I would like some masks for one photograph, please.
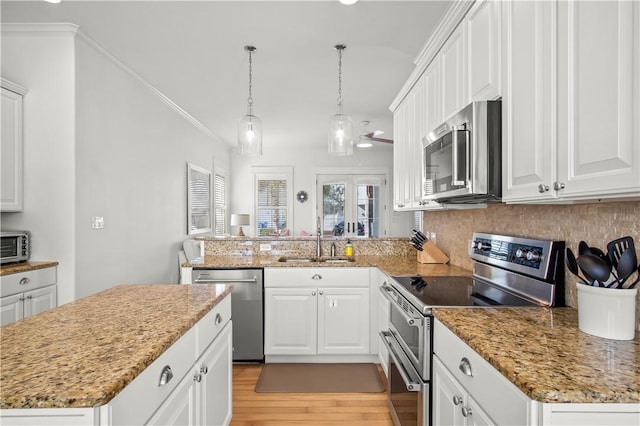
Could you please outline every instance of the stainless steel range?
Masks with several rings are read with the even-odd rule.
[[[390,302],[389,330],[379,333],[389,353],[388,395],[392,417],[396,425],[431,425],[431,392],[432,336],[431,329],[433,324],[432,307],[548,306],[562,306],[564,302],[564,242],[512,237],[479,233],[474,233],[469,245],[469,254],[473,261],[473,277],[451,276],[429,277],[425,276],[393,277],[392,281],[379,289]]]

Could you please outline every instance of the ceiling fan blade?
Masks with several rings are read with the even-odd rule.
[[[373,132],[367,133],[365,136],[368,138],[373,138],[381,135],[385,132],[380,130],[376,130]]]
[[[389,139],[379,138],[375,137],[371,137],[370,140],[373,141],[384,143],[393,144],[393,140]]]

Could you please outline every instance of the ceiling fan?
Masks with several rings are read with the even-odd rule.
[[[360,122],[362,129],[360,135],[356,143],[356,147],[361,148],[368,148],[373,146],[372,142],[379,142],[384,143],[393,144],[393,140],[381,138],[377,137],[384,133],[384,132],[380,130],[376,130],[372,132],[368,132],[367,126],[369,125],[369,121],[362,121]]]

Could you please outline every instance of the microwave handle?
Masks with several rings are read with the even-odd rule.
[[[467,182],[467,176],[463,176],[461,181],[459,174],[458,161],[458,138],[461,133],[465,134],[464,135],[465,153],[466,158],[465,159],[466,169],[468,173],[469,169],[469,131],[460,131],[454,130],[452,133],[452,163],[453,161],[452,170],[452,186],[465,186]]]

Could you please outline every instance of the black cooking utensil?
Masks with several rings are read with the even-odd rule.
[[[588,244],[584,241],[580,241],[578,247],[578,252],[579,256],[581,256],[590,252]]]
[[[605,261],[594,255],[589,253],[579,256],[576,260],[578,265],[585,275],[586,276],[591,277],[603,285],[610,278],[611,270]]]
[[[617,266],[618,280],[621,286],[638,267],[637,262],[637,257],[635,251],[631,246],[624,251],[619,259]]]
[[[614,268],[618,269],[617,268],[618,263],[620,258],[625,251],[631,247],[635,251],[635,247],[633,239],[630,235],[610,241],[607,245],[607,253]]]
[[[566,250],[566,264],[570,272],[571,272],[582,281],[585,285],[591,285],[593,284],[587,281],[580,275],[576,259],[571,249],[567,247]]]

